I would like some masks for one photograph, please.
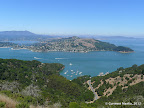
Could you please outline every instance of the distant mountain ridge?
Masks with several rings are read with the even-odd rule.
[[[19,35],[24,36],[35,35],[37,35],[33,33],[28,31],[2,31],[1,33],[0,31],[0,35]]]
[[[33,33],[29,31],[25,30],[26,31],[17,31],[13,30],[15,31],[0,31],[0,41],[10,41],[25,40],[34,40],[32,41],[39,40],[37,41],[42,40],[48,40],[50,38],[66,38],[74,36],[72,35],[45,35]],[[78,37],[83,38],[91,38],[99,40],[103,40],[116,39],[121,39],[119,40],[126,39],[137,39],[133,37],[121,36],[107,36],[91,35],[77,35]]]
[[[37,41],[44,40],[49,38],[53,38],[53,36],[45,35],[41,35],[33,33],[29,31],[1,31],[0,34],[0,41],[13,41],[28,40]]]
[[[122,40],[129,39],[137,39],[135,37],[121,36],[104,36],[90,35],[86,36],[88,35],[79,35],[79,37],[84,38],[89,38],[87,37],[96,39],[101,40],[109,40],[118,39]]]

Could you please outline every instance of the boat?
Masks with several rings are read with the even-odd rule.
[[[33,59],[43,59],[41,58],[33,57],[35,58]]]
[[[68,64],[71,65],[72,65],[72,63]]]
[[[67,74],[68,73],[68,69],[67,71],[63,74]]]

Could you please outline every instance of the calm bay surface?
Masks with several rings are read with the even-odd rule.
[[[105,73],[108,72],[112,72],[116,70],[116,69],[120,67],[125,67],[123,68],[129,67],[135,64],[139,65],[144,64],[144,39],[136,39],[118,40],[114,39],[112,40],[103,40],[103,41],[112,43],[118,45],[126,46],[131,48],[136,51],[133,53],[122,53],[110,51],[100,51],[84,53],[80,53],[64,52],[33,52],[29,50],[24,49],[18,50],[11,50],[11,48],[0,48],[0,58],[9,59],[31,60],[37,60],[44,63],[60,63],[65,65],[65,69],[59,73],[68,79],[71,80],[79,76],[86,75],[96,76],[100,74],[101,72]]]

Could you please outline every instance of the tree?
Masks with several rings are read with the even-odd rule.
[[[76,102],[72,102],[69,104],[69,108],[80,108],[79,104],[76,103]]]
[[[144,70],[142,70],[142,74],[144,75]]]
[[[124,69],[125,68],[121,67],[117,69],[119,71]]]
[[[133,68],[137,68],[138,67],[135,63],[132,67]]]

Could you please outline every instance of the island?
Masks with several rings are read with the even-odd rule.
[[[82,52],[99,51],[116,51],[122,53],[128,53],[133,52],[135,51],[130,48],[122,46],[116,46],[116,45],[105,42],[99,41],[99,40],[84,38],[80,38],[76,36],[74,36],[72,37],[64,38],[48,40],[46,41],[41,41],[40,43],[36,43],[32,45],[29,47],[27,48],[35,52],[43,52],[56,51],[73,52]]]
[[[80,38],[76,36],[72,36],[74,37],[62,38],[56,38],[44,40],[44,39],[40,41],[37,42],[39,43],[36,43],[29,45],[16,44],[11,42],[0,42],[0,47],[10,47],[14,49],[28,49],[34,52],[47,52],[54,51],[71,52],[82,52],[84,53],[94,51],[114,51],[122,53],[130,53],[135,51],[130,48],[122,46],[117,46],[113,44],[111,44],[107,42],[103,42],[99,40],[93,39],[84,38]]]

